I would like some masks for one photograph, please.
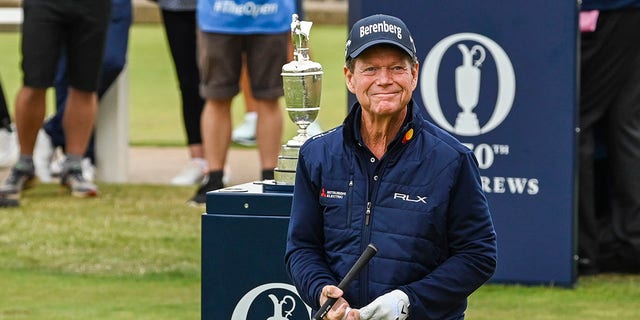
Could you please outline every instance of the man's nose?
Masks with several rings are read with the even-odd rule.
[[[379,75],[378,79],[379,83],[384,84],[386,84],[392,82],[392,77],[391,70],[388,68],[381,68],[378,73]]]

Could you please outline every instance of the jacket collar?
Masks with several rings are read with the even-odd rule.
[[[360,132],[362,108],[359,102],[353,104],[343,124],[344,128],[343,132],[345,144],[354,145],[364,146]],[[422,122],[418,120],[419,115],[414,110],[416,105],[413,99],[411,99],[407,106],[407,114],[404,120],[404,122],[398,134],[389,145],[387,149],[391,151],[391,147],[399,143],[405,144],[412,140],[417,132]]]

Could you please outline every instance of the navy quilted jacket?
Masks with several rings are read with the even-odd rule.
[[[413,100],[403,128],[379,162],[361,142],[358,132],[361,110],[359,104],[355,105],[342,126],[308,140],[300,150],[285,259],[287,270],[301,297],[316,311],[319,307],[318,296],[325,285],[337,285],[369,243],[375,244],[380,251],[345,291],[345,299],[355,308],[360,308],[385,293],[399,288],[410,297],[410,319],[463,319],[468,296],[493,275],[497,260],[496,238],[487,201],[482,191],[477,164],[472,152],[447,133],[413,113]]]

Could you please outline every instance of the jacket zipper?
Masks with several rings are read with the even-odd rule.
[[[366,203],[365,220],[365,226],[368,226],[370,222],[371,212],[371,203],[370,201]]]
[[[348,185],[347,206],[347,215],[346,226],[350,226],[351,222],[352,214],[352,210],[353,188],[354,182],[353,175],[351,175],[350,178]]]

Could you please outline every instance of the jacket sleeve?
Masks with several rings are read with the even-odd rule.
[[[400,288],[409,295],[411,303],[411,318],[416,319],[443,319],[450,312],[462,303],[466,303],[467,297],[488,280],[494,273],[497,261],[497,253],[496,236],[491,218],[487,200],[482,189],[477,163],[472,153],[468,152],[461,155],[459,165],[450,194],[450,201],[448,205],[447,228],[447,239],[449,255],[445,261],[425,278]]]
[[[319,298],[322,288],[327,285],[337,285],[336,277],[329,269],[323,254],[324,232],[322,211],[318,200],[319,194],[319,174],[318,169],[312,170],[305,158],[301,149],[298,163],[287,241],[285,256],[286,269],[300,296],[307,304],[315,310],[319,309]]]

